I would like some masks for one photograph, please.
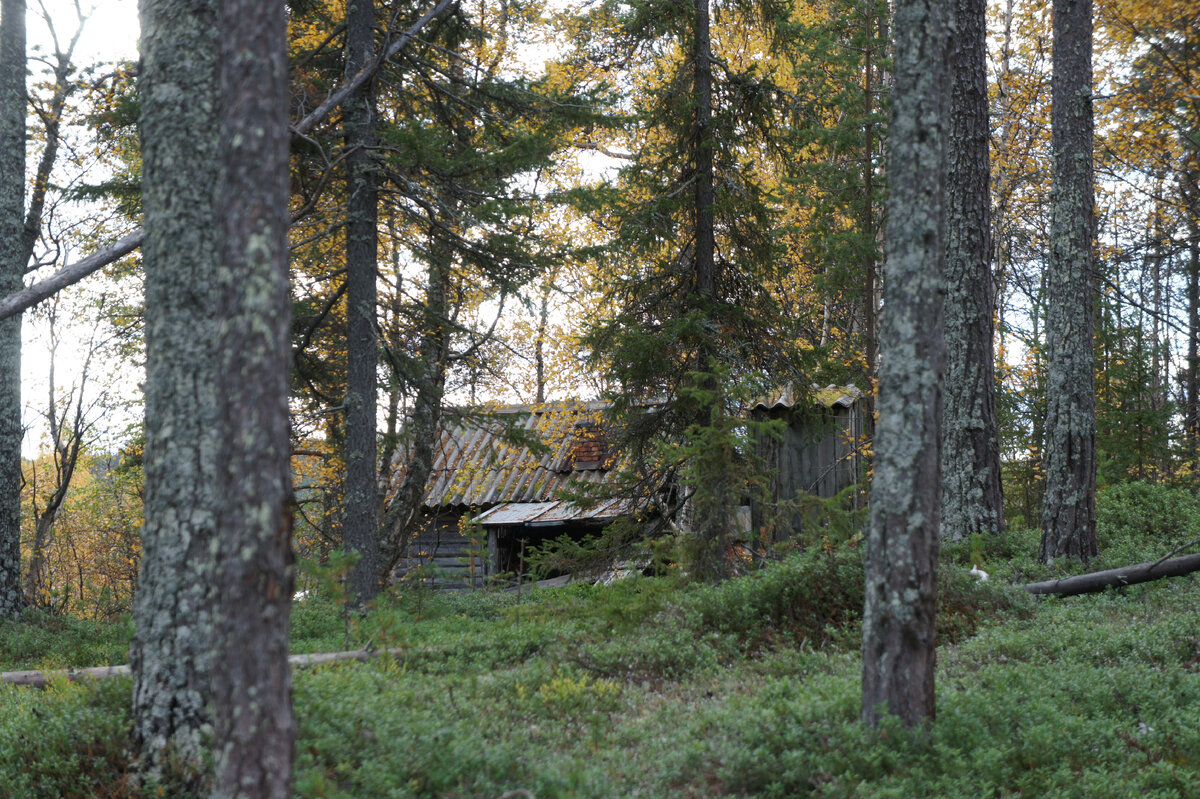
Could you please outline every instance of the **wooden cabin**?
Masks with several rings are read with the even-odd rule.
[[[421,527],[398,567],[397,576],[410,575],[436,587],[459,588],[482,586],[485,580],[522,571],[525,550],[565,534],[577,538],[596,532],[632,510],[629,500],[612,498],[581,507],[561,498],[563,491],[581,485],[594,487],[600,495],[615,475],[615,456],[609,445],[609,402],[564,401],[534,405],[512,405],[480,410],[446,409],[435,446],[433,471],[426,485]],[[761,435],[757,443],[759,454],[774,471],[771,496],[787,500],[802,492],[826,498],[861,480],[862,409],[857,388],[831,386],[802,396],[788,388],[755,404],[751,416],[783,421],[783,440]],[[803,513],[795,513],[780,523],[778,514],[760,506],[750,508],[746,526],[758,530],[769,517],[774,539],[788,538],[803,529]],[[403,478],[404,453],[398,454],[392,485],[398,486]]]
[[[573,486],[606,484],[612,474],[613,460],[606,433],[608,402],[565,401],[533,405],[511,405],[470,412],[447,408],[435,447],[434,462],[423,502],[423,523],[397,570],[399,576],[411,574],[439,587],[458,588],[481,586],[486,579],[522,571],[524,550],[564,534],[579,537],[593,533],[628,512],[628,502],[611,498],[582,508],[560,498],[563,491]],[[398,486],[403,474],[402,452],[393,484]]]

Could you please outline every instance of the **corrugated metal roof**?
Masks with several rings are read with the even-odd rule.
[[[794,385],[788,385],[756,403],[753,410],[767,410],[790,409],[796,406],[797,402],[807,398],[827,408],[839,407],[850,408],[862,395],[862,391],[852,385],[843,386],[829,385],[823,388],[812,387],[807,394],[801,396]]]
[[[504,503],[558,503],[560,491],[574,482],[599,483],[606,481],[608,471],[603,469],[573,470],[573,448],[576,441],[575,426],[580,423],[603,426],[609,403],[567,401],[533,405],[503,406],[476,413],[447,415],[439,429],[432,472],[426,486],[424,505],[432,508],[450,506],[488,506]],[[403,479],[405,452],[398,452],[392,486],[398,486]],[[548,448],[541,455],[533,451],[524,442],[541,441]]]

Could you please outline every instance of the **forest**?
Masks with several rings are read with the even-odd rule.
[[[1197,796],[1200,774],[1200,213],[1200,5],[1190,0],[447,0],[0,0],[0,797],[749,796]]]

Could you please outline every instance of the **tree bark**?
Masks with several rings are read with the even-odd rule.
[[[692,178],[694,182],[692,214],[694,249],[692,269],[695,288],[696,312],[711,319],[717,300],[718,275],[716,262],[713,115],[713,105],[710,0],[695,0],[692,49],[693,100],[695,111],[691,142]],[[697,488],[690,503],[692,513],[689,526],[695,537],[694,570],[701,579],[720,580],[729,575],[727,552],[729,545],[728,497],[732,488],[725,462],[718,458],[704,459],[694,457],[688,467],[693,473]],[[710,362],[714,350],[708,331],[701,333],[693,368],[700,382],[696,396],[707,398],[696,405],[693,426],[701,430],[715,424],[723,410],[720,406],[718,379]]]
[[[0,5],[0,296],[14,293],[22,287],[27,256],[23,246],[26,116],[26,3],[22,0],[1,0]],[[21,319],[19,315],[0,321],[0,618],[14,618],[22,609],[20,557],[20,534],[21,445],[24,431],[21,422]]]
[[[994,367],[994,300],[989,258],[990,177],[988,107],[986,64],[986,0],[955,0],[955,32],[950,49],[951,84],[946,183],[945,330],[947,358],[946,364],[942,454],[942,539],[961,540],[976,534],[993,536],[1004,530]]]
[[[290,606],[294,582],[294,562],[291,546],[293,501],[290,462],[289,396],[291,304],[288,267],[289,152],[286,17],[284,0],[220,0],[220,179],[217,197],[223,244],[216,279],[221,296],[219,366],[221,452],[218,565],[214,579],[219,602],[212,655],[221,668],[213,670],[214,754],[214,798],[285,799],[291,796],[295,733],[288,654]]]
[[[1098,553],[1095,523],[1095,496],[1096,474],[1093,346],[1095,286],[1092,248],[1095,232],[1093,160],[1092,63],[1092,0],[1055,0],[1053,11],[1052,130],[1053,164],[1047,322],[1046,326],[1048,357],[1045,459],[1046,485],[1042,514],[1041,560],[1051,563],[1055,557],[1068,556],[1086,561]]]
[[[0,683],[39,688],[47,687],[53,680],[65,678],[70,681],[78,681],[84,679],[108,679],[130,676],[130,667],[126,665],[111,666],[56,670],[26,670],[0,673]],[[411,652],[412,648],[390,648],[378,650],[354,650],[338,652],[317,653],[290,655],[288,661],[291,668],[314,666],[351,660],[358,661],[367,661],[373,657],[393,655],[400,656]]]
[[[895,64],[891,114],[885,298],[882,311],[878,409],[879,417],[867,547],[863,633],[863,722],[874,727],[887,712],[913,727],[935,715],[934,674],[935,647],[936,565],[939,536],[939,430],[945,343],[942,323],[943,183],[947,80],[945,46],[950,8],[948,0],[899,0],[894,7]]]
[[[347,382],[345,400],[344,500],[342,518],[343,546],[360,555],[349,577],[350,601],[359,606],[373,599],[378,592],[379,542],[376,466],[378,446],[376,424],[377,366],[376,315],[377,289],[377,235],[378,195],[373,161],[375,116],[373,83],[367,81],[342,105],[346,131],[348,193],[346,212]],[[346,10],[347,28],[345,74],[350,79],[369,62],[374,46],[375,5],[371,0],[350,0]]]
[[[213,587],[222,438],[218,417],[220,368],[218,342],[221,301],[213,278],[219,241],[213,193],[219,174],[220,153],[217,120],[217,0],[141,0],[142,69],[139,83],[143,174],[146,370],[145,393],[145,514],[140,581],[134,604],[135,634],[131,650],[133,742],[141,770],[149,776],[173,778],[200,792],[207,781]]]

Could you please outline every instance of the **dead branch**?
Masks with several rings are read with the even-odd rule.
[[[138,228],[112,245],[100,250],[78,262],[64,267],[45,280],[0,300],[0,320],[18,314],[140,247],[144,237],[144,230]],[[331,95],[316,109],[292,127],[292,136],[303,136],[321,122],[353,92],[373,76],[383,63],[403,51],[426,25],[459,0],[442,0],[418,20],[382,53],[371,61],[347,83]]]
[[[115,666],[58,670],[37,670],[17,671],[0,673],[0,684],[8,684],[42,688],[47,687],[52,680],[65,678],[70,681],[77,681],[87,679],[106,679],[131,675],[130,668],[127,664]],[[291,655],[288,661],[293,668],[307,667],[342,661],[365,661],[379,655],[402,655],[406,650],[398,648],[377,650],[356,650],[337,652]]]
[[[63,267],[48,278],[0,300],[0,320],[20,313],[126,255],[140,247],[144,238],[144,231],[139,228],[112,244],[73,264]]]

